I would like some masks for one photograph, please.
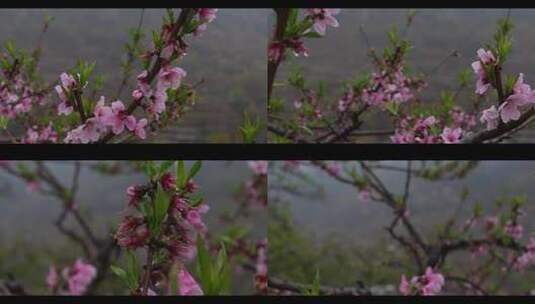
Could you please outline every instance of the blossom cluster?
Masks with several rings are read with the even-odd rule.
[[[414,98],[414,91],[420,89],[425,85],[422,81],[408,77],[404,74],[402,65],[399,65],[392,68],[384,69],[379,72],[375,72],[372,74],[370,84],[362,90],[361,99],[365,104],[372,106],[376,106],[383,110],[384,110],[387,103],[392,102],[396,104],[406,103],[407,102]]]
[[[410,280],[407,280],[406,276],[402,274],[401,281],[399,286],[399,290],[401,294],[406,295],[421,295],[425,296],[436,295],[440,293],[445,283],[444,276],[438,272],[435,272],[431,267],[427,267],[427,268],[424,274],[420,276],[413,276]]]
[[[295,56],[308,56],[308,50],[304,45],[302,38],[302,36],[308,34],[312,28],[318,34],[322,36],[326,35],[326,30],[327,26],[337,27],[340,25],[334,16],[340,13],[340,9],[316,8],[311,8],[306,10],[305,22],[310,21],[312,25],[304,31],[302,35],[298,35],[289,37],[285,37],[279,40],[273,40],[269,43],[268,50],[268,60],[271,62],[277,63],[285,59],[286,50],[291,50]]]
[[[54,88],[56,95],[50,94],[47,90],[39,91],[32,89],[32,82],[21,70],[20,60],[14,60],[13,64],[2,69],[5,78],[0,84],[0,117],[13,118],[21,116],[21,123],[26,127],[26,134],[22,139],[13,138],[14,141],[28,143],[62,142],[67,143],[92,143],[109,140],[112,136],[125,135],[143,139],[147,138],[147,128],[155,129],[162,126],[160,118],[166,111],[170,90],[178,90],[187,72],[172,63],[186,54],[188,45],[184,40],[186,34],[201,35],[206,29],[208,24],[214,21],[218,10],[213,8],[187,9],[194,14],[185,18],[164,24],[158,38],[154,37],[155,41],[163,41],[140,54],[141,60],[147,63],[153,62],[152,67],[139,73],[136,86],[131,95],[133,99],[129,104],[117,99],[107,103],[104,96],[97,101],[88,100],[82,93],[89,83],[83,71],[70,73],[64,72],[60,75],[58,84]],[[36,106],[42,106],[41,111],[46,106],[53,106],[52,118],[43,127],[27,114]],[[172,115],[176,109],[174,107],[167,112]],[[48,102],[49,97],[58,101]],[[72,117],[77,112],[80,117]],[[144,110],[137,113],[138,108]]]
[[[26,79],[20,70],[21,66],[15,62],[11,66],[5,65],[2,68],[2,74],[4,78],[0,84],[0,117],[13,118],[29,113],[35,105],[43,105],[45,101],[44,96],[45,94],[32,88],[31,82]],[[0,54],[0,57],[7,58],[7,54]]]
[[[521,255],[515,259],[514,264],[515,269],[519,270],[520,271],[525,269],[528,267],[535,265],[535,237],[531,237],[526,247],[526,252]]]
[[[528,84],[524,83],[524,74],[520,72],[512,89],[511,95],[505,96],[505,100],[500,100],[498,108],[494,105],[482,111],[480,119],[482,123],[485,123],[488,130],[496,128],[501,122],[506,123],[520,119],[521,113],[522,112],[532,107],[535,102],[535,93]],[[495,70],[498,59],[490,50],[481,49],[477,50],[478,60],[472,63],[472,68],[477,77],[475,93],[481,96],[485,95],[493,84],[494,75],[492,74]]]
[[[209,206],[203,203],[193,206],[191,202],[191,195],[199,188],[193,181],[189,181],[183,189],[177,189],[175,183],[175,178],[169,173],[165,173],[160,179],[158,183],[162,189],[171,195],[168,209],[162,227],[161,234],[157,236],[159,240],[151,240],[152,235],[149,227],[147,218],[142,214],[125,216],[119,226],[115,236],[120,247],[131,249],[136,249],[141,247],[148,246],[151,241],[157,241],[166,252],[170,259],[185,262],[192,260],[196,254],[196,247],[195,243],[197,234],[205,234],[207,229],[201,217],[209,210]],[[127,193],[129,200],[129,206],[141,213],[144,204],[154,204],[149,197],[154,189],[141,185],[127,187]]]
[[[470,130],[476,125],[476,119],[474,114],[467,113],[456,107],[455,107],[447,113],[451,121],[448,125],[445,118],[438,118],[433,115],[414,117],[408,115],[398,119],[394,133],[391,137],[392,142],[401,144],[406,143],[459,143],[464,136],[468,134]]]
[[[53,294],[68,295],[82,295],[86,293],[91,283],[93,282],[97,275],[97,269],[92,265],[83,261],[82,259],[78,259],[72,266],[63,268],[60,275],[54,265],[52,265],[46,278],[46,282],[49,289]]]

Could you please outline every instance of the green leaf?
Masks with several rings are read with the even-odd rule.
[[[210,295],[212,291],[211,276],[212,278],[212,266],[210,260],[209,252],[207,250],[204,245],[204,240],[199,236],[197,239],[197,274],[199,278],[199,282],[205,294]]]
[[[124,280],[126,283],[127,279],[127,275],[126,271],[119,267],[112,265],[110,265],[110,268],[112,272],[120,278]]]
[[[192,207],[196,207],[202,203],[203,201],[203,196],[200,194],[195,194],[197,195],[193,195],[190,197],[190,201],[189,205]]]
[[[186,184],[187,180],[186,177],[186,171],[184,161],[177,161],[176,164],[176,185],[178,189],[183,189]]]
[[[243,124],[240,128],[241,133],[242,137],[244,143],[255,143],[256,138],[261,130],[263,125],[258,117],[254,120],[250,118],[249,114],[246,112],[244,112],[244,119]]]
[[[320,295],[320,274],[319,269],[316,269],[315,277],[311,288],[311,295]]]
[[[169,294],[175,294],[179,289],[178,275],[180,270],[179,268],[180,266],[176,263],[174,263],[171,267],[170,272],[168,278],[169,276],[170,281]]]
[[[398,113],[399,108],[399,104],[395,102],[390,101],[385,104],[385,109],[387,109],[392,115],[396,116]]]
[[[203,239],[199,236],[197,240],[197,266],[196,264],[197,275],[199,278],[199,282],[203,290],[206,295],[225,295],[230,293],[231,269],[227,253],[223,243],[221,243],[221,249],[216,257],[212,258],[209,252],[205,247]]]
[[[174,162],[175,161],[165,161],[161,163],[159,169],[159,176],[161,176],[166,173],[171,166],[173,166]]]
[[[7,129],[7,126],[9,122],[9,118],[8,118],[4,116],[3,116],[1,117],[0,118],[0,129],[5,129],[3,130]]]
[[[152,180],[154,180],[157,174],[157,170],[153,161],[148,161],[144,162],[143,168],[145,172],[146,175]]]
[[[190,169],[187,179],[187,181],[190,180],[198,173],[202,166],[202,162],[200,161],[196,161]]]
[[[229,262],[225,247],[223,243],[221,243],[221,249],[219,252],[216,263],[217,277],[214,277],[214,281],[218,283],[216,293],[218,295],[222,295],[230,293],[230,277],[231,275]]]
[[[159,184],[158,184],[156,193],[154,201],[154,221],[153,225],[152,230],[154,236],[159,236],[161,224],[166,217],[170,202],[170,196],[167,192],[163,190]]]
[[[312,31],[310,32],[306,33],[302,36],[304,37],[309,38],[319,38],[323,37],[322,35],[316,32]]]
[[[297,20],[299,9],[295,8],[291,8],[289,10],[289,14],[288,21],[287,23],[289,27],[292,27],[296,25],[297,21]]]

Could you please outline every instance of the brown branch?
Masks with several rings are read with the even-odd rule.
[[[151,274],[152,270],[153,249],[149,247],[147,254],[145,274],[143,280],[141,291],[142,295],[148,295],[148,291],[149,287]]]
[[[276,8],[275,10],[277,19],[275,31],[273,39],[270,41],[281,41],[284,39],[284,35],[287,25],[290,12],[290,8]],[[276,62],[268,61],[268,92],[267,90],[268,108],[271,99],[274,81],[276,76],[277,70],[279,66],[282,61],[282,54]]]

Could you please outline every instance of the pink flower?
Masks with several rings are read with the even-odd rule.
[[[68,132],[66,137],[64,139],[64,143],[86,143],[95,142],[99,140],[101,133],[102,129],[102,125],[99,123],[95,117],[87,119],[85,123],[72,130]]]
[[[73,108],[68,99],[67,94],[76,84],[76,80],[70,75],[66,73],[62,73],[60,76],[61,85],[55,86],[55,89],[61,101],[61,102],[58,106],[57,110],[59,115],[64,114],[62,115],[67,115],[72,114]]]
[[[59,276],[57,271],[54,265],[51,265],[49,269],[49,271],[46,278],[46,283],[49,289],[49,290],[53,291],[57,288],[59,281]]]
[[[196,257],[197,251],[195,244],[191,241],[186,242],[182,241],[172,240],[167,243],[167,249],[172,256],[172,257],[177,258],[182,261],[190,261]]]
[[[401,277],[401,281],[399,286],[399,290],[402,295],[406,296],[411,295],[411,287],[405,275],[403,274]]]
[[[129,205],[133,206],[137,206],[138,203],[145,193],[143,189],[141,187],[137,186],[129,186],[126,191],[127,195],[129,198]]]
[[[487,92],[490,87],[490,83],[486,82],[486,80],[482,78],[479,78],[476,83],[476,89],[475,93],[479,95],[483,95]]]
[[[285,48],[284,44],[276,41],[274,41],[269,44],[268,49],[268,60],[272,62],[277,62],[281,60],[284,54]]]
[[[523,95],[528,99],[532,98],[532,91],[530,85],[524,83],[524,74],[520,73],[513,87],[513,93],[517,95]]]
[[[150,85],[148,82],[148,71],[146,70],[142,71],[137,77],[137,83],[138,87],[137,88],[142,92],[144,96],[149,96],[153,93],[151,93]]]
[[[97,122],[102,125],[110,125],[113,119],[113,110],[109,106],[105,106],[105,97],[101,96],[100,100],[97,103],[93,111],[94,117]]]
[[[28,192],[36,192],[40,190],[40,183],[38,181],[34,180],[28,180],[26,184],[26,188]]]
[[[481,48],[477,50],[478,60],[472,63],[472,67],[474,71],[478,78],[476,82],[476,89],[475,93],[479,95],[483,95],[487,92],[490,87],[490,83],[486,74],[484,66],[488,64],[492,64],[497,61],[495,57],[490,50],[487,51]]]
[[[492,217],[488,216],[490,217],[486,217],[485,222],[485,227],[487,231],[493,230],[497,225],[499,220],[498,219],[497,217]]]
[[[437,119],[432,115],[428,117],[422,120],[422,119],[416,121],[415,125],[415,129],[418,131],[422,131],[420,130],[426,129],[434,125],[437,121]]]
[[[53,143],[57,142],[58,136],[58,134],[54,131],[52,127],[52,123],[49,123],[49,124],[46,128],[42,129],[40,134],[39,137],[39,141],[42,142],[46,142],[48,141]]]
[[[199,232],[204,234],[207,230],[206,226],[202,220],[201,214],[207,211],[204,210],[192,209],[187,212],[186,216],[186,220]]]
[[[328,174],[332,176],[337,176],[341,174],[343,168],[340,162],[333,161],[326,164],[325,169]]]
[[[290,38],[292,39],[285,40],[286,45],[293,51],[294,56],[298,56],[302,55],[305,57],[309,56],[308,55],[308,49],[304,46],[304,42],[298,38]]]
[[[406,279],[405,275],[402,275],[401,280],[399,287],[399,290],[402,295],[411,295],[418,294],[426,296],[437,295],[442,289],[445,283],[445,280],[442,274],[433,271],[432,267],[427,267],[427,268],[424,274],[420,276],[415,276],[411,278],[410,282]]]
[[[483,124],[484,123],[486,122],[487,126],[486,125],[487,130],[495,129],[498,125],[499,119],[499,113],[495,106],[494,105],[489,108],[484,110],[483,111],[480,120]]]
[[[451,128],[457,128],[457,127],[469,129],[477,125],[476,119],[476,115],[470,113],[466,113],[459,107],[456,106],[451,109],[450,109],[448,113],[451,117],[452,121]]]
[[[70,75],[64,72],[60,76],[61,85],[64,89],[68,90],[75,86],[76,85],[76,81],[73,76]]]
[[[353,90],[352,88],[347,92],[345,93],[343,97],[339,100],[338,106],[338,110],[341,112],[345,112],[353,101],[354,96],[353,95]]]
[[[97,269],[92,265],[84,262],[79,258],[71,268],[65,268],[62,273],[64,278],[67,280],[70,295],[80,295],[84,294],[91,283],[95,278],[97,274]]]
[[[405,76],[403,72],[402,67],[398,67],[396,71],[392,72],[393,71],[382,70],[372,74],[372,78],[367,87],[363,89],[361,97],[364,102],[369,105],[378,106],[381,110],[385,110],[385,106],[387,102],[391,101],[397,104],[408,102],[414,97],[411,86],[418,85],[414,88],[417,89],[424,85],[416,81]]]
[[[370,201],[370,191],[367,189],[363,189],[359,191],[359,199],[360,201],[365,203]]]
[[[131,249],[135,249],[143,246],[151,234],[145,225],[143,218],[130,216],[126,216],[120,224],[116,233],[115,237],[119,246],[124,247]]]
[[[524,77],[522,73],[520,73],[515,84],[513,88],[513,92],[499,108],[502,120],[505,123],[519,119],[521,115],[519,108],[535,101],[535,97],[529,85],[524,83]]]
[[[339,25],[338,21],[333,17],[339,13],[340,9],[315,8],[310,8],[312,9],[307,9],[307,14],[311,17],[314,22],[313,26],[315,31],[321,35],[325,35],[326,29],[327,26],[338,27]]]
[[[213,8],[200,8],[198,13],[199,19],[200,22],[205,23],[209,23],[216,19],[216,14],[218,10],[219,9]]]
[[[164,91],[169,88],[176,89],[180,86],[182,78],[186,77],[186,72],[182,69],[178,67],[171,68],[169,67],[165,67],[160,70],[158,75],[158,79],[157,88],[158,91]]]
[[[178,291],[179,295],[186,296],[198,296],[203,295],[203,292],[200,286],[191,275],[185,268],[182,268],[179,273],[178,276],[178,281],[179,289]]]
[[[425,295],[434,295],[439,294],[445,282],[443,275],[437,272],[437,273],[433,272],[432,268],[428,266],[422,280],[423,285],[421,289],[422,294]]]
[[[505,229],[505,233],[509,235],[512,238],[516,240],[522,238],[523,232],[523,226],[517,223],[518,224],[515,224],[510,221],[506,223]]]
[[[207,26],[207,24],[215,20],[218,9],[208,8],[200,8],[198,12],[199,21],[200,23],[195,30],[194,33],[195,36],[199,36],[206,30]]]
[[[504,123],[506,123],[510,121],[514,121],[519,119],[521,115],[519,107],[525,105],[526,101],[523,96],[515,95],[510,95],[507,99],[499,108],[501,118]]]
[[[207,29],[207,24],[205,23],[201,23],[203,24],[198,25],[194,32],[194,36],[201,36],[203,32]]]
[[[196,191],[199,188],[197,184],[192,180],[188,180],[184,189],[187,193],[191,193]]]
[[[14,109],[17,113],[25,113],[30,111],[32,106],[30,98],[26,97],[27,98],[23,98],[20,103],[17,104]]]
[[[70,105],[69,105],[67,101],[64,101],[60,103],[57,108],[58,114],[59,115],[66,115],[66,116],[70,115],[73,111],[73,107]]]
[[[85,125],[83,126],[82,137],[82,139],[81,137],[83,143],[90,142],[97,142],[100,137],[101,125],[97,120],[96,118],[89,118],[91,119],[87,119]]]
[[[521,256],[517,257],[514,263],[515,270],[522,271],[528,267],[535,264],[535,237],[530,237],[528,244],[526,247],[527,250]]]
[[[146,134],[145,127],[148,123],[147,119],[143,118],[138,121],[137,121],[134,132],[137,137],[141,139],[145,139],[146,138]]]
[[[27,135],[25,140],[23,141],[26,143],[36,143],[38,142],[39,134],[36,130],[36,126],[32,127],[34,128],[29,128],[27,131]]]
[[[260,175],[267,175],[268,166],[268,162],[266,161],[248,161],[248,165],[249,167],[255,174]]]
[[[493,54],[490,50],[486,50],[482,48],[481,48],[477,50],[477,54],[480,60],[483,64],[488,64],[496,62],[496,60]]]
[[[140,89],[136,89],[132,92],[132,96],[136,102],[137,101],[138,101],[143,98],[144,94],[143,93]]]
[[[159,114],[166,110],[166,106],[165,104],[168,97],[166,91],[164,90],[157,90],[150,98],[152,102],[149,107],[148,112],[154,114],[157,119]]]
[[[490,87],[490,84],[486,76],[485,71],[481,62],[480,61],[476,61],[472,63],[472,68],[477,76],[476,87],[475,93],[479,95],[483,95],[487,92]]]
[[[49,125],[41,130],[41,131],[38,130],[38,126],[32,126],[34,127],[28,129],[26,133],[26,137],[21,141],[24,143],[33,144],[37,143],[50,142],[54,143],[57,142],[58,135],[57,134],[52,128],[52,126],[50,122]]]
[[[460,139],[462,135],[462,130],[461,128],[451,129],[447,127],[445,127],[442,132],[441,137],[444,143],[459,143]]]
[[[164,173],[160,179],[160,183],[163,189],[167,191],[175,190],[176,188],[176,181],[172,174],[168,173]]]
[[[117,135],[123,133],[125,126],[129,131],[134,131],[136,127],[136,120],[134,116],[128,114],[127,110],[125,108],[124,104],[120,101],[113,102],[111,107],[112,111],[112,116],[108,119],[108,124],[112,126],[113,133]]]
[[[394,136],[391,137],[391,140],[395,143],[439,143],[443,142],[442,138],[438,135],[434,135],[433,127],[437,124],[438,120],[434,116],[430,116],[425,118],[421,117],[415,118],[408,116],[398,120]]]

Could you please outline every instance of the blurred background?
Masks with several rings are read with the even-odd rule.
[[[192,111],[174,125],[161,132],[159,137],[150,139],[156,142],[234,142],[239,140],[239,129],[245,111],[265,122],[266,118],[266,71],[265,54],[268,11],[251,9],[220,9],[214,22],[210,24],[202,36],[189,40],[191,47],[189,53],[178,65],[188,71],[187,82],[193,84],[204,78],[204,83],[198,87],[198,102]],[[47,80],[54,81],[59,77],[60,73],[74,66],[78,58],[91,62],[96,61],[96,73],[105,75],[106,79],[102,94],[108,96],[114,95],[122,78],[122,71],[119,66],[126,54],[124,46],[129,36],[128,31],[138,25],[142,9],[0,9],[0,43],[12,39],[17,46],[32,49],[36,44],[45,15],[55,17],[44,39],[41,70]],[[143,25],[146,41],[151,38],[151,30],[159,30],[165,10],[161,9],[145,9],[143,19]],[[130,95],[131,90],[124,90],[123,94],[125,98]],[[136,67],[134,76],[142,69]],[[266,135],[261,134],[260,141]]]
[[[456,103],[465,107],[471,104],[474,96],[475,80],[470,65],[476,58],[476,50],[492,41],[498,19],[507,17],[508,9],[343,9],[336,17],[340,24],[338,28],[328,27],[325,37],[318,39],[306,39],[305,44],[310,53],[308,57],[287,56],[292,60],[283,64],[278,74],[278,81],[284,81],[291,69],[301,68],[310,85],[316,86],[319,81],[325,82],[328,101],[338,101],[343,91],[342,83],[374,70],[367,50],[372,46],[380,55],[388,42],[387,32],[394,27],[412,43],[412,48],[406,58],[406,62],[411,73],[424,73],[428,85],[420,94],[424,105],[437,102],[441,91],[446,90],[456,91],[459,85],[458,78],[460,71],[470,69],[469,86],[460,96]],[[504,72],[514,75],[524,72],[526,82],[535,85],[535,38],[534,25],[535,9],[511,9],[509,15],[513,25],[513,50],[504,67]],[[385,130],[391,124],[379,115],[370,117],[365,123],[363,129]],[[294,90],[276,87],[274,95],[286,97],[288,106],[298,94]],[[535,136],[531,130],[514,135],[517,142],[534,142]],[[412,25],[405,31],[407,18],[409,12],[415,12]],[[389,141],[387,137],[370,138],[370,141]],[[274,15],[272,12],[270,20],[272,24]],[[457,51],[457,56],[452,56],[453,51]]]
[[[270,220],[269,225],[269,275],[311,284],[315,276],[316,268],[320,270],[322,284],[329,286],[355,286],[360,280],[368,287],[376,286],[380,292],[396,292],[401,274],[409,272],[411,263],[396,242],[392,240],[385,229],[393,219],[392,210],[384,205],[373,201],[365,202],[359,200],[358,191],[352,186],[340,183],[324,172],[314,167],[303,167],[304,178],[296,178],[291,175],[269,173]],[[495,215],[495,203],[502,199],[506,201],[516,196],[528,198],[523,208],[525,215],[519,219],[524,229],[523,244],[535,231],[535,224],[531,219],[535,212],[533,181],[535,174],[535,161],[480,161],[464,178],[457,180],[430,181],[417,178],[412,179],[408,207],[412,222],[425,238],[436,239],[438,229],[459,209],[458,224],[462,225],[472,213],[475,204],[480,203],[486,215]],[[508,292],[515,293],[532,290],[535,276],[532,270],[521,274],[513,272],[501,286]],[[402,195],[405,182],[405,173],[380,170],[374,170],[389,191],[397,195]],[[447,269],[462,272],[462,266],[471,261],[469,252],[452,256]],[[407,161],[383,161],[367,163],[406,168]],[[420,161],[413,161],[413,168],[418,168]],[[351,168],[350,162],[340,162],[347,168]],[[460,199],[466,193],[466,200]]]
[[[58,231],[54,224],[62,209],[59,201],[28,190],[26,184],[0,170],[0,279],[10,272],[16,276],[17,281],[22,282],[29,291],[35,294],[46,294],[45,278],[51,262],[72,261],[81,255],[81,250]],[[221,218],[226,215],[233,214],[238,208],[239,187],[252,175],[245,162],[205,161],[195,180],[210,210],[204,217],[209,232],[213,237],[222,234],[237,225],[249,233],[246,238],[257,240],[267,237],[267,215],[265,208],[252,208],[248,217],[239,218],[236,224],[230,224]],[[127,207],[128,201],[126,190],[127,186],[146,183],[147,179],[143,174],[134,172],[115,175],[100,174],[95,168],[104,165],[110,166],[114,163],[125,165],[124,162],[107,162],[85,161],[81,170],[79,188],[77,198],[81,212],[98,236],[113,235],[121,218],[122,211]],[[242,294],[254,294],[253,275],[248,272],[236,270],[232,284],[233,293]],[[73,175],[73,163],[66,161],[45,162],[62,183],[69,186]],[[125,288],[119,279],[112,275],[99,288],[98,293],[121,294],[125,292]],[[31,162],[11,162],[13,166],[23,163],[31,167]],[[75,223],[67,220],[66,227],[76,227]],[[220,178],[221,174],[230,170],[233,174],[226,174],[224,179]],[[186,162],[186,166],[191,166],[192,162]]]

